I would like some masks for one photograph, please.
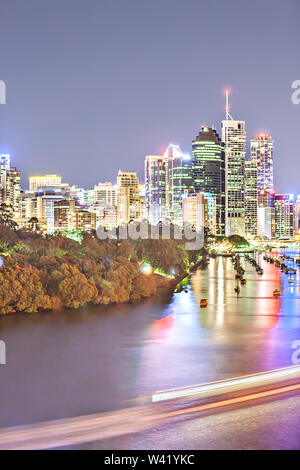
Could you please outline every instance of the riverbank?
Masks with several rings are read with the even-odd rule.
[[[183,243],[175,240],[100,240],[92,233],[83,233],[81,242],[58,235],[43,237],[31,232],[12,230],[2,226],[0,230],[0,314],[25,312],[36,313],[43,311],[59,310],[63,308],[76,309],[88,304],[101,305],[129,303],[153,296],[159,287],[175,287],[178,282],[188,275],[191,265],[197,261],[197,253],[187,252]]]

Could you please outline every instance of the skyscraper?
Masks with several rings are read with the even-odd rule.
[[[21,190],[20,183],[20,172],[15,167],[11,167],[11,168],[7,170],[3,170],[1,177],[2,195],[2,200],[6,205],[10,207],[12,211],[13,217],[17,218],[21,216],[21,199],[20,194]]]
[[[258,193],[258,211],[257,234],[260,237],[264,237],[270,239],[275,238],[275,212],[274,203],[275,193],[274,191],[260,190]]]
[[[147,217],[151,224],[156,224],[166,217],[167,189],[167,171],[166,158],[163,156],[148,155],[145,159],[145,190],[147,205]]]
[[[246,236],[257,236],[257,217],[258,201],[257,178],[257,166],[255,161],[246,161],[245,164],[245,232]]]
[[[273,152],[274,146],[273,141],[271,136],[264,134],[259,134],[258,136],[252,137],[251,142],[251,160],[256,162],[257,166],[258,174],[258,190],[273,190]]]
[[[190,157],[184,154],[178,145],[170,144],[162,156],[146,156],[145,165],[145,184],[147,204],[147,216],[150,222],[155,224],[162,220],[167,219],[178,225],[182,225],[182,200],[184,193],[193,191],[192,178],[192,161]]]
[[[225,144],[225,149],[226,185],[226,233],[228,236],[236,234],[243,236],[245,235],[245,220],[244,197],[244,172],[246,152],[246,139],[245,122],[234,120],[229,111],[228,96],[230,91],[226,90],[226,119],[222,121],[222,140]]]
[[[275,216],[275,235],[277,239],[293,240],[294,236],[294,196],[291,194],[275,194],[274,198]]]
[[[300,195],[298,195],[297,198],[294,209],[294,224],[295,234],[300,235]]]
[[[196,192],[210,193],[216,200],[216,229],[217,235],[225,235],[225,156],[224,145],[216,131],[209,127],[202,127],[200,133],[193,142],[192,148],[193,158],[193,169],[194,187]]]
[[[192,161],[191,157],[184,154],[178,145],[170,144],[164,154],[166,161],[166,214],[170,221],[171,221],[178,225],[182,225],[182,199],[185,193],[193,191],[192,165]]]
[[[140,215],[139,194],[139,180],[135,172],[124,171],[120,170],[117,177],[117,215],[118,225],[122,224],[126,224],[133,220],[138,220]]]

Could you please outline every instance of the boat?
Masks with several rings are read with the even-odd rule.
[[[234,289],[237,294],[240,293],[240,287],[238,286],[236,287],[234,288],[236,289]]]
[[[289,279],[288,283],[289,281],[289,284],[293,284],[293,279]]]
[[[235,278],[238,279],[242,278],[241,277],[241,275],[240,274],[236,274]]]
[[[281,294],[279,290],[277,289],[273,291],[273,296],[275,297],[279,297]]]
[[[208,304],[207,299],[201,299],[200,302],[200,308],[204,308],[207,307]]]
[[[244,285],[248,282],[247,281],[246,279],[241,279],[241,284]]]

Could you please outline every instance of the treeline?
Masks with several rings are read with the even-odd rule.
[[[122,240],[98,240],[94,233],[84,233],[81,243],[59,235],[43,237],[35,233],[24,230],[16,230],[0,224],[0,313],[21,312],[37,312],[45,310],[58,310],[62,308],[78,308],[86,304],[102,304],[132,302],[154,294],[161,280],[155,271],[168,276],[178,276],[188,269],[190,263],[196,261],[198,253],[186,251],[183,243],[173,240]],[[146,275],[142,268],[146,262],[154,269]]]

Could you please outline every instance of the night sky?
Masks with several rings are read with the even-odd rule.
[[[300,153],[299,148],[300,126],[300,106],[291,103],[291,83],[300,78],[300,0],[229,0],[225,1],[175,0],[0,0],[0,78],[7,84],[7,104],[0,107],[0,153],[10,153],[14,164],[21,170],[25,185],[30,174],[59,173],[65,182],[91,188],[98,181],[115,181],[118,169],[136,171],[143,180],[145,154],[161,153],[170,142],[180,145],[186,153],[191,153],[191,142],[202,124],[215,126],[219,132],[224,112],[223,89],[228,85],[232,88],[231,111],[234,118],[246,121],[248,139],[261,130],[269,132],[275,140],[275,189],[279,192],[300,193]]]

